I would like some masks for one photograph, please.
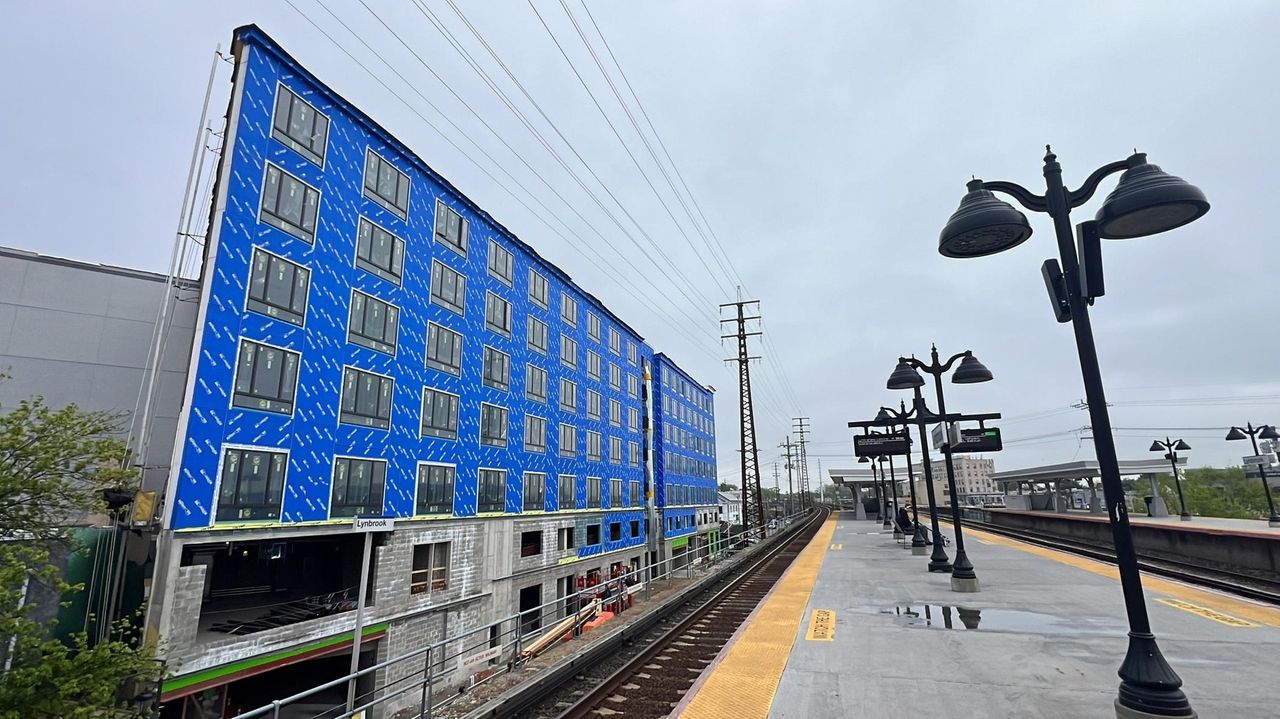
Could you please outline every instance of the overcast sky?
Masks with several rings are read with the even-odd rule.
[[[999,256],[957,262],[936,254],[937,236],[972,176],[1015,181],[1042,192],[1043,145],[1052,143],[1072,187],[1097,166],[1142,149],[1153,163],[1202,187],[1214,208],[1203,220],[1162,236],[1105,243],[1107,292],[1092,315],[1115,427],[1117,432],[1121,458],[1145,458],[1152,437],[1181,436],[1193,445],[1191,465],[1237,463],[1247,447],[1222,441],[1227,425],[1280,421],[1280,332],[1276,326],[1276,168],[1280,166],[1280,98],[1273,73],[1280,64],[1280,5],[1273,2],[1078,2],[1066,7],[1036,3],[760,2],[632,2],[564,0],[643,128],[649,129],[591,22],[597,23],[696,203],[677,200],[557,0],[532,0],[573,64],[568,63],[528,2],[454,2],[570,143],[572,151],[489,57],[446,0],[422,0],[626,229],[613,222],[468,65],[412,1],[364,0],[402,39],[398,39],[358,0],[247,2],[66,2],[6,1],[1,34],[0,244],[79,259],[162,271],[167,267],[211,59],[239,24],[257,23],[325,82],[391,131],[481,206],[567,272],[693,374],[716,387],[720,476],[738,481],[737,372],[717,360],[737,350],[720,344],[715,304],[731,300],[740,277],[746,297],[761,300],[769,345],[754,344],[758,441],[766,487],[792,415],[812,418],[811,471],[852,463],[847,420],[867,418],[902,394],[883,389],[898,354],[973,350],[996,375],[994,383],[956,387],[948,396],[951,411],[1004,413],[1006,451],[994,456],[999,470],[1093,457],[1085,411],[1070,408],[1084,396],[1070,326],[1054,323],[1038,268],[1055,250],[1047,216],[1032,217],[1032,240]],[[647,233],[684,275],[644,258]],[[229,70],[223,65],[214,88],[214,117],[225,109]],[[626,143],[619,142],[573,71],[577,69]],[[1074,219],[1093,216],[1113,179]],[[714,232],[730,261],[703,241]],[[655,287],[637,279],[627,260],[651,276]],[[428,65],[475,111],[473,115],[428,69]],[[694,227],[699,208],[711,230]]]

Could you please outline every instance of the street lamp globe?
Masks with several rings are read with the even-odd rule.
[[[905,359],[901,359],[898,363],[886,384],[887,389],[893,390],[910,389],[920,387],[924,385],[924,380],[916,370]]]
[[[1229,441],[1243,440],[1247,439],[1247,435],[1237,427],[1232,427],[1225,439]]]
[[[1021,244],[1031,236],[1032,229],[1025,215],[984,188],[981,180],[974,179],[967,183],[968,191],[940,234],[939,251],[943,256],[955,258],[978,257],[998,253]]]
[[[1207,213],[1210,206],[1201,190],[1178,177],[1167,174],[1157,166],[1147,162],[1145,153],[1136,153],[1128,158],[1129,168],[1122,176],[1117,187],[1106,199],[1096,216],[1100,237],[1111,239],[1128,239],[1161,233],[1192,222]]]
[[[1193,449],[1190,445],[1183,440],[1179,439],[1174,444],[1173,450],[1178,451],[1187,451]]]
[[[952,383],[959,384],[981,383],[993,380],[992,372],[975,357],[971,354],[966,354],[952,376]]]
[[[1149,449],[1150,452],[1164,451],[1165,449],[1164,445],[1157,440],[1154,441]]]

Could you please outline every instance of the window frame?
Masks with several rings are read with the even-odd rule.
[[[564,323],[574,328],[578,328],[578,319],[577,319],[579,308],[577,300],[566,291],[562,291],[561,312],[561,318]]]
[[[430,595],[439,591],[445,591],[449,588],[450,572],[452,553],[451,541],[425,542],[414,544],[410,560],[410,595],[423,594]],[[426,569],[416,569],[417,551],[419,547],[428,547],[428,560]],[[425,582],[415,581],[415,575],[426,572],[427,578]],[[437,562],[439,550],[443,546],[444,562]],[[442,572],[443,580],[435,578],[437,571]],[[439,587],[437,582],[443,582]]]
[[[542,454],[547,454],[547,418],[529,413],[526,413],[524,417],[524,428],[523,445],[524,451]],[[530,443],[530,423],[541,422],[542,431],[541,434],[541,444]]]
[[[362,171],[362,196],[368,199],[402,220],[407,221],[412,194],[412,178],[371,146],[367,146],[365,159]],[[371,155],[379,160],[378,171],[381,175],[381,164],[390,167],[406,184],[404,203],[404,209],[397,206],[398,197],[394,200],[389,200],[383,197],[377,188],[377,177],[374,178],[374,186],[370,188],[368,174]],[[397,195],[400,186],[397,182]]]
[[[249,277],[246,285],[245,310],[251,312],[282,321],[298,327],[305,327],[307,311],[309,307],[312,272],[310,267],[294,261],[258,245],[253,245],[250,255],[249,266]],[[291,307],[285,308],[270,302],[266,298],[271,275],[273,260],[293,266],[295,281],[298,269],[306,272],[307,277],[301,311],[296,311]],[[266,275],[263,280],[263,298],[259,299],[253,296],[254,288],[254,277],[257,265],[256,260],[259,253],[267,257]],[[295,284],[290,288],[291,301],[297,288]]]
[[[510,355],[490,345],[484,345],[482,356],[482,385],[491,389],[509,392],[511,383],[511,360]],[[499,379],[490,377],[489,366],[489,353],[500,355],[505,359],[504,370],[504,377],[499,385]]]
[[[394,416],[395,378],[351,365],[343,365],[342,383],[339,398],[338,423],[384,431],[390,430]],[[349,412],[343,408],[346,389],[346,374],[349,369],[359,374],[368,374],[391,382],[390,398],[388,402],[387,416],[385,420],[386,426],[368,421],[364,422],[345,421],[343,416]],[[350,415],[371,420],[383,421],[381,417],[370,417],[360,414],[355,414],[354,409]]]
[[[587,489],[586,504],[588,509],[597,509],[602,508],[601,489],[602,477],[596,476],[597,477],[588,476],[586,485]],[[594,501],[592,498],[594,493]]]
[[[615,327],[609,327],[607,330],[608,346],[609,352],[620,357],[621,355],[621,334]]]
[[[423,386],[422,393],[419,428],[420,428],[420,437],[457,441],[460,419],[460,410],[461,402],[458,394],[428,386]],[[433,393],[453,398],[452,423],[452,435],[447,434],[448,428],[441,429],[432,425],[430,433],[426,424],[428,402],[427,393]],[[434,420],[434,410],[432,414]]]
[[[541,512],[545,511],[546,492],[546,472],[526,471],[522,473],[522,485],[521,489],[522,505],[522,512]],[[530,504],[529,487],[531,486],[529,481],[532,476],[538,478],[536,485],[538,488],[536,499],[536,506],[531,509]]]
[[[504,448],[509,447],[510,421],[510,412],[509,408],[496,404],[485,402],[481,402],[481,416],[479,440],[481,446],[488,446]],[[491,441],[486,441],[484,413],[486,407],[498,410],[502,413],[503,424],[503,431],[501,439],[501,444]]]
[[[429,283],[429,303],[446,309],[461,317],[465,317],[465,310],[467,279],[465,274],[459,272],[440,260],[432,258],[432,263]],[[437,267],[442,268],[455,276],[455,288],[460,288],[462,299],[461,304],[454,304],[452,300],[448,300],[442,295],[437,295],[436,290]],[[443,279],[441,279],[441,291],[443,291]],[[455,298],[459,292],[455,291]]]
[[[558,405],[561,410],[566,412],[570,412],[576,415],[578,410],[577,393],[578,386],[576,382],[566,377],[561,377],[558,400]],[[573,389],[569,394],[572,396],[572,404],[565,404],[565,391],[566,384]]]
[[[527,346],[530,350],[547,357],[549,350],[549,343],[550,333],[548,324],[539,318],[531,316],[526,316],[526,340]],[[541,327],[541,345],[535,343],[535,335],[539,334],[535,332],[535,327]]]
[[[562,366],[576,371],[578,368],[578,343],[575,339],[564,334],[560,335],[560,361]],[[572,363],[566,362],[566,347],[572,346],[572,352],[568,354],[572,359]]]
[[[568,422],[562,422],[557,425],[558,429],[557,434],[557,455],[562,458],[572,459],[577,457],[577,426]],[[564,432],[567,428],[572,436],[572,441],[566,454],[566,446]]]
[[[602,461],[603,449],[602,436],[600,432],[588,429],[587,432],[587,455],[588,461],[598,462]],[[596,452],[593,457],[592,450],[592,439],[595,438]]]
[[[380,516],[385,513],[387,482],[387,476],[390,468],[387,459],[339,454],[335,454],[331,465],[328,513],[328,519],[357,517],[375,510],[356,511],[351,514],[335,513],[335,509],[338,505],[336,499],[336,492],[338,485],[337,474],[339,462],[348,462],[348,473],[347,484],[349,489],[354,462],[369,462],[372,468],[381,465],[382,469],[381,484],[381,497],[376,506],[376,510]],[[343,507],[355,507],[364,508],[368,506],[364,504],[358,505],[344,503]],[[373,476],[370,476],[370,498],[373,492]]]
[[[454,501],[456,497],[457,483],[457,468],[456,464],[428,461],[417,461],[416,466],[414,502],[414,516],[425,516],[454,515]],[[448,481],[448,501],[447,505],[428,505],[428,511],[423,511],[422,507],[423,479],[422,473],[424,469],[443,468],[449,470],[451,475]],[[448,507],[439,511],[430,511],[431,506]]]
[[[469,245],[469,220],[439,197],[437,197],[435,213],[433,214],[432,231],[433,240],[440,243],[464,258],[468,257]],[[447,234],[441,234],[439,228],[441,209],[458,217],[460,230],[460,244],[456,244],[447,238]]]
[[[426,368],[442,372],[457,377],[461,377],[462,364],[464,345],[464,335],[442,324],[429,320],[424,351],[424,364]],[[442,364],[431,355],[431,336],[433,327],[437,329],[437,338],[440,331],[448,332],[456,338],[457,365],[438,366]],[[433,361],[437,363],[432,365]]]
[[[488,274],[501,282],[508,287],[514,287],[515,265],[515,258],[514,253],[504,247],[493,238],[489,238],[488,253],[486,260],[486,269]],[[495,250],[505,255],[508,275],[504,275],[494,267]]]
[[[502,513],[506,511],[506,480],[507,470],[499,468],[487,467],[479,467],[477,474],[477,485],[476,500],[477,514]],[[492,473],[498,480],[498,509],[493,509],[491,503],[482,506],[482,500],[484,494],[485,477],[486,473]]]
[[[314,245],[319,223],[319,212],[323,197],[321,190],[311,185],[275,163],[267,161],[264,168],[262,180],[260,187],[257,217],[258,222],[268,225],[308,244]],[[295,180],[305,189],[302,200],[303,214],[299,221],[305,222],[305,209],[307,205],[306,189],[315,193],[315,215],[311,218],[314,225],[309,231],[304,225],[296,225],[290,220],[278,214],[279,202],[279,193],[277,193],[275,205],[278,210],[269,210],[265,207],[268,181],[272,168],[281,174],[281,189],[285,177]]]
[[[323,170],[325,166],[329,136],[329,131],[332,126],[332,119],[327,113],[320,111],[318,107],[304,98],[298,93],[277,79],[277,90],[273,99],[270,137],[284,145],[319,167]],[[319,153],[308,146],[302,146],[302,142],[289,134],[287,130],[281,130],[276,127],[276,121],[280,107],[280,90],[287,92],[295,101],[300,102],[308,106],[316,116],[324,118],[325,122],[324,138]],[[289,108],[292,116],[292,101]],[[286,118],[286,127],[289,119]],[[315,124],[313,120],[313,130]]]
[[[218,460],[216,485],[214,489],[213,508],[210,519],[210,526],[220,523],[267,522],[279,522],[283,514],[283,502],[288,483],[290,450],[281,448],[227,443],[222,445]],[[249,452],[255,452],[267,455],[280,455],[282,459],[282,471],[277,489],[279,499],[273,504],[265,502],[248,505],[235,504],[228,507],[242,516],[227,518],[220,518],[223,509],[222,500],[226,470],[227,453],[232,451],[240,453],[239,461],[242,463],[236,477],[237,486],[233,492],[233,497],[239,492],[242,479],[244,455]],[[274,516],[259,517],[243,516],[245,508],[252,513],[256,507],[270,516],[274,505]],[[267,483],[263,490],[264,500],[270,498],[272,490],[271,484],[273,478],[268,468]]]
[[[272,414],[293,417],[297,404],[297,395],[302,365],[302,356],[301,352],[242,336],[237,343],[235,360],[229,401],[231,409],[266,412]],[[296,359],[291,397],[287,402],[288,412],[275,408],[276,403],[283,405],[287,400],[277,397],[256,397],[251,394],[238,392],[241,367],[241,353],[246,342],[262,348],[273,349],[283,353],[282,360],[281,385],[286,377],[283,368],[286,355],[293,355]],[[247,397],[249,401],[256,401],[260,404],[255,407],[236,403],[237,397]],[[258,359],[256,351],[254,357],[254,369],[256,372]],[[266,402],[267,406],[262,406],[261,402]]]
[[[531,302],[544,310],[549,309],[549,302],[550,290],[548,278],[531,266],[528,271],[528,296]],[[541,298],[534,292],[534,288],[539,286],[543,289]],[[535,282],[534,277],[538,278],[541,282]]]
[[[597,315],[589,310],[587,312],[587,332],[588,338],[598,343],[603,343],[603,331],[601,318]]]
[[[353,287],[351,290],[348,310],[346,342],[395,357],[398,349],[398,338],[402,309],[398,306],[376,296]],[[368,320],[368,307],[369,301],[380,303],[390,310],[394,310],[395,315],[394,320],[395,328],[391,343],[386,342],[385,331],[390,314],[383,320],[384,336],[382,340],[378,339],[366,334],[362,331],[358,333],[353,329],[353,317],[357,294],[363,297],[365,306],[362,327]]]
[[[557,474],[557,511],[564,511],[577,509],[576,502],[576,483],[577,475],[569,474]],[[570,499],[569,506],[565,506],[565,487],[569,487]],[[568,483],[566,485],[566,479],[568,479]],[[572,527],[568,528],[572,531]]]
[[[511,302],[500,295],[490,290],[486,290],[485,315],[485,328],[508,339],[512,337],[514,310]],[[505,308],[502,319],[506,322],[501,325],[495,324],[490,312],[491,308],[495,307],[498,302]]]
[[[403,238],[367,217],[360,215],[357,219],[357,228],[353,266],[372,275],[393,283],[397,286],[402,286],[406,260],[407,244]],[[392,267],[384,268],[374,263],[372,259],[366,260],[360,256],[362,236],[361,231],[365,226],[369,227],[370,256],[372,256],[374,233],[380,231],[392,239]],[[400,263],[400,271],[398,275],[394,270],[394,259],[396,254],[399,247]]]
[[[545,369],[529,362],[526,366],[525,391],[525,396],[528,400],[542,404],[549,404],[548,400],[549,396],[549,372]],[[542,378],[541,383],[542,390],[540,395],[534,394],[533,389],[536,383],[533,378],[536,373],[541,373]]]
[[[598,381],[602,379],[603,375],[601,355],[593,350],[587,349],[587,356],[588,360],[587,365],[587,374],[589,378]]]

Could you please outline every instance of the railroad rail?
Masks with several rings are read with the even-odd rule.
[[[1140,569],[1144,572],[1194,584],[1280,606],[1280,578],[1263,576],[1234,570],[1228,567],[1216,566],[1169,557],[1140,553],[1138,557]],[[1116,563],[1113,547],[1108,546],[1100,547],[1050,533],[1020,528],[1013,528],[962,517],[964,526],[1008,537],[1029,543],[1090,558],[1112,564]]]

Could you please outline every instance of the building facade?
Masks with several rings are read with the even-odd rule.
[[[994,472],[994,460],[985,458],[965,455],[954,455],[952,458],[956,484],[957,500],[960,504],[981,505],[1003,494],[996,486],[992,479]],[[935,498],[941,503],[950,502],[950,489],[948,483],[945,458],[931,461],[930,466],[934,483]],[[916,478],[916,487],[918,502],[925,503],[925,482],[922,463],[914,463],[913,468]]]
[[[464,196],[405,146],[327,87],[254,26],[236,31],[234,79],[201,280],[197,315],[158,543],[148,626],[163,639],[169,673],[163,694],[173,716],[203,716],[249,708],[345,674],[344,656],[358,642],[365,666],[565,596],[591,578],[635,568],[717,527],[712,394],[566,275]],[[375,539],[368,586],[360,588],[363,537],[352,529],[360,516],[394,517],[396,529]],[[362,590],[369,604],[363,632],[355,638],[353,608]],[[362,690],[403,678],[386,669],[361,686]]]

